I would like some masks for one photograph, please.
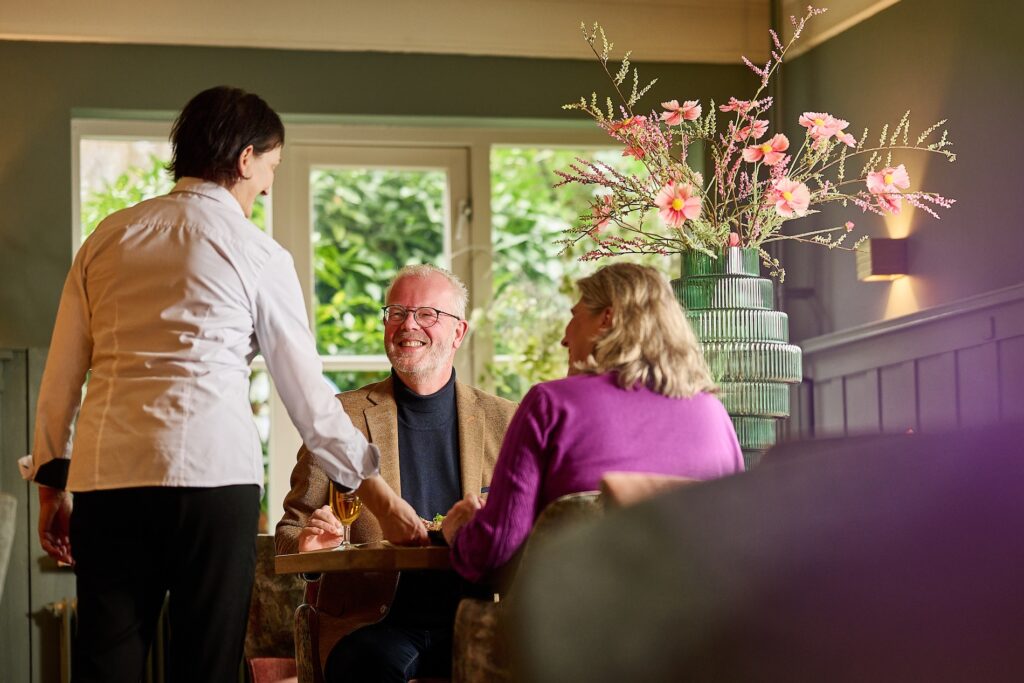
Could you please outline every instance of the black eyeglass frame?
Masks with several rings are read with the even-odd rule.
[[[425,306],[410,308],[395,304],[383,306],[381,309],[383,318],[384,325],[402,325],[411,313],[414,320],[421,328],[426,329],[435,325],[440,319],[440,315],[445,315],[460,321],[464,320],[458,316],[433,307]],[[433,311],[435,315],[433,321],[426,324],[420,320],[418,312],[422,310],[426,310]],[[388,321],[389,316],[388,309],[398,309],[405,312],[400,321],[393,322]]]

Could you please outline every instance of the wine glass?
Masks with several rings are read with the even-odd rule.
[[[355,492],[342,490],[331,481],[329,494],[330,506],[332,511],[342,524],[344,529],[343,541],[336,550],[348,550],[354,547],[350,539],[352,523],[361,515],[362,501]]]

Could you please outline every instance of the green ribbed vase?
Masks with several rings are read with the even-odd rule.
[[[733,421],[748,469],[756,464],[766,450],[776,443],[778,421],[789,416],[789,385],[802,380],[801,350],[788,342],[788,319],[786,313],[774,309],[774,281],[761,276],[760,257],[757,249],[729,247],[716,259],[697,251],[683,254],[682,277],[672,281],[673,289],[703,347],[704,354],[713,376],[721,390],[720,397]]]

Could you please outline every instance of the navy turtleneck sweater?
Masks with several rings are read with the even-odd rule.
[[[454,370],[447,384],[436,393],[423,396],[412,391],[392,372],[395,400],[397,405],[400,472],[402,497],[425,519],[431,519],[437,514],[444,514],[462,497],[455,388],[456,377]],[[461,581],[453,572],[402,572],[395,599],[387,620],[396,625],[426,628],[450,628],[461,593]]]
[[[425,519],[431,519],[437,514],[444,514],[462,497],[455,388],[455,370],[448,381],[438,392],[428,395],[418,395],[410,389],[393,373],[394,395],[397,406],[400,472],[402,497]]]

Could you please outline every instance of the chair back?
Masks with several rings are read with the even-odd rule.
[[[644,501],[655,496],[685,485],[699,483],[699,480],[678,476],[641,472],[608,472],[602,477],[601,486],[601,493],[606,505],[613,507],[627,507]]]
[[[9,494],[0,492],[0,599],[2,599],[7,569],[14,538],[17,500]]]
[[[524,562],[533,548],[546,542],[559,531],[574,525],[598,518],[604,510],[603,500],[599,491],[588,491],[564,495],[549,503],[539,515],[523,548],[519,564]]]

